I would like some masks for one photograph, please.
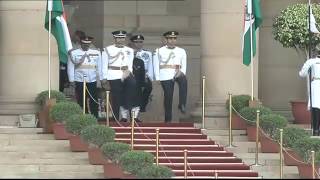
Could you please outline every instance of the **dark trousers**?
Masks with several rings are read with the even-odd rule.
[[[146,107],[149,101],[149,98],[152,91],[152,81],[148,78],[146,78],[146,82],[145,83],[143,88],[142,86],[143,91],[142,89],[142,98],[141,109],[144,110],[145,110]]]
[[[66,83],[68,83],[69,82],[67,72],[67,65],[60,62],[60,66],[59,79],[59,91],[62,92],[63,92],[66,85]]]
[[[83,107],[83,82],[76,82],[75,85],[76,86],[75,88],[77,101],[80,106]],[[98,117],[98,104],[95,103],[91,98],[87,91],[86,93],[86,98],[88,99],[89,97],[89,108],[92,114],[96,117]],[[86,83],[86,86],[92,97],[97,101],[97,97],[96,82],[92,82],[90,83]],[[88,108],[86,103],[86,113],[88,113]]]
[[[171,122],[172,120],[172,103],[173,99],[174,85],[175,81],[178,83],[179,89],[179,107],[183,105],[185,106],[186,105],[187,95],[187,81],[186,76],[180,76],[180,77],[175,79],[175,80],[171,80],[161,81],[161,85],[163,89],[164,93],[164,100],[165,118],[165,122]]]
[[[137,89],[136,82],[133,76],[130,76],[122,82],[121,79],[113,80],[109,80],[111,91],[111,104],[113,112],[116,118],[119,119],[119,112],[120,106],[122,106],[126,109],[132,109],[132,107],[139,105],[138,101],[137,100]]]
[[[319,131],[320,112],[320,109],[316,108],[312,108],[312,119],[313,135],[314,135],[318,136],[320,132]]]

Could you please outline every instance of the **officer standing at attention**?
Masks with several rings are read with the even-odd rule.
[[[102,56],[102,70],[104,75],[103,79],[107,79],[110,85],[111,91],[111,98],[112,110],[117,120],[119,117],[119,112],[121,115],[121,121],[126,122],[130,116],[129,110],[136,106],[134,101],[135,97],[136,89],[136,82],[132,74],[133,61],[134,57],[134,53],[133,49],[128,47],[124,45],[126,40],[126,31],[120,30],[112,32],[114,39],[114,44],[107,47],[103,49]]]
[[[98,117],[98,105],[93,101],[97,101],[97,90],[96,92],[97,81],[101,82],[100,81],[102,76],[101,65],[101,54],[99,50],[89,48],[92,42],[93,37],[86,36],[81,39],[81,48],[73,49],[68,52],[70,57],[68,61],[68,75],[70,83],[75,84],[75,90],[77,95],[76,98],[79,105],[83,108],[83,80],[85,80],[87,89],[86,97],[90,97],[90,101],[89,105],[90,107],[85,108],[87,113],[89,108],[92,114],[96,117]]]
[[[140,34],[138,35],[132,36],[130,39],[133,44],[133,46],[135,53],[135,57],[139,59],[143,60],[144,64],[145,72],[144,84],[143,82],[140,87],[142,92],[142,97],[141,101],[140,112],[144,112],[146,111],[146,107],[149,101],[149,98],[152,91],[152,83],[154,76],[153,62],[152,58],[152,54],[151,52],[144,49],[143,48],[144,36]]]
[[[187,83],[186,74],[187,58],[186,51],[182,48],[176,46],[177,38],[179,33],[176,31],[169,31],[163,34],[166,39],[166,45],[156,50],[153,57],[154,64],[155,78],[156,80],[160,80],[160,82],[164,92],[164,98],[165,118],[165,122],[172,122],[172,104],[174,88],[174,83],[177,82],[179,87],[179,105],[178,107],[183,114],[186,110],[187,90]]]
[[[309,97],[308,105],[309,111],[311,106],[312,116],[312,122],[313,136],[319,136],[320,134],[319,130],[320,114],[320,59],[318,55],[316,58],[312,58],[307,60],[304,64],[299,73],[300,77],[308,77],[309,73],[310,70],[311,72],[311,83],[308,85],[312,84],[310,89],[308,89]],[[310,95],[310,91],[311,89],[311,93]]]

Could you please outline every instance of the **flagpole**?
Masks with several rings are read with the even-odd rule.
[[[49,18],[49,22],[48,39],[48,96],[50,100],[51,97],[51,22],[52,8],[48,8]],[[49,4],[48,5],[49,7]]]
[[[311,57],[311,28],[311,0],[308,0],[309,4],[308,2],[308,11],[309,19],[308,17],[309,25],[309,38],[308,59],[312,58]],[[314,128],[313,126],[314,116],[312,112],[312,94],[311,89],[312,91],[311,86],[311,68],[308,70],[309,74],[309,96],[310,102],[311,118],[311,122],[310,126],[313,134],[313,128]]]
[[[254,90],[254,84],[253,73],[254,69],[253,64],[253,41],[252,37],[253,39],[252,31],[253,33],[252,28],[252,0],[250,0],[251,2],[247,5],[249,17],[250,17],[250,27],[249,25],[250,31],[250,61],[251,61],[250,65],[251,73],[250,72],[251,80],[251,99],[253,102]]]

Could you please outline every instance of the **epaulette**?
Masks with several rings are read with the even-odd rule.
[[[75,49],[79,49],[74,47],[68,51],[69,56],[70,55],[72,51],[77,50]]]

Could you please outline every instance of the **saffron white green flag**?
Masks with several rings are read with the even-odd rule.
[[[250,65],[251,61],[251,49],[252,49],[253,53],[253,57],[255,56],[256,52],[256,32],[262,22],[262,18],[260,6],[260,0],[245,0],[246,4],[245,2],[244,23],[243,42],[243,64],[248,65],[246,66]],[[252,24],[252,48],[251,48],[250,41],[251,38],[250,33],[250,18],[252,18],[251,22]]]
[[[317,28],[316,25],[317,24],[314,16],[312,12],[312,6],[309,0],[310,15],[309,19],[310,17],[310,31],[314,33],[320,33]]]
[[[68,57],[68,50],[72,49],[72,45],[69,32],[66,21],[62,0],[47,0],[47,4],[45,20],[45,27],[48,31],[49,29],[49,11],[52,11],[51,20],[51,32],[55,38],[57,42],[60,62],[65,63],[67,63]]]

